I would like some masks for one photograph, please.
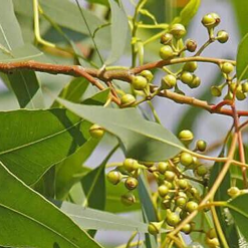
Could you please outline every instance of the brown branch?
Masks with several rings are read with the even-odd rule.
[[[30,70],[44,72],[54,74],[64,74],[73,76],[78,77],[83,77],[88,80],[91,84],[95,85],[98,89],[103,90],[105,89],[103,85],[97,79],[104,81],[106,83],[112,80],[116,79],[128,82],[131,82],[132,76],[133,74],[137,74],[144,70],[148,70],[156,68],[161,68],[166,65],[182,63],[193,61],[212,63],[219,65],[225,61],[229,61],[230,63],[235,64],[236,62],[231,60],[227,60],[215,58],[209,58],[198,56],[195,57],[179,58],[168,60],[161,60],[156,62],[148,63],[138,67],[132,69],[126,70],[107,70],[103,71],[98,69],[88,68],[83,68],[82,66],[74,65],[63,65],[44,63],[33,61],[14,62],[0,63],[0,72],[9,73],[19,70]],[[168,98],[178,103],[187,104],[205,109],[206,110],[211,113],[216,113],[229,116],[232,116],[232,111],[228,109],[220,108],[215,108],[214,105],[210,105],[205,101],[199,100],[192,97],[186,96],[181,95],[170,91],[163,91],[158,94],[159,96]],[[248,111],[237,111],[238,116],[248,116]],[[120,102],[117,96],[112,94],[112,98],[115,103],[120,104]],[[151,86],[151,92],[155,92],[153,90],[154,86]]]
[[[191,105],[197,107],[204,109],[211,113],[216,113],[233,117],[233,113],[231,109],[221,108],[217,108],[213,107],[216,105],[210,105],[205,101],[197,99],[192,97],[186,96],[173,92],[167,90],[163,91],[162,91],[157,95],[165,97],[174,101],[178,103]],[[238,116],[248,116],[248,111],[237,111]]]

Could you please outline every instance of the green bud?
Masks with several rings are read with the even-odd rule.
[[[222,94],[222,88],[218,86],[212,86],[211,89],[211,94],[216,97],[220,97]]]
[[[168,169],[169,165],[169,163],[167,162],[159,162],[157,166],[157,170],[162,174],[164,174],[167,169]]]
[[[229,188],[227,192],[229,196],[231,196],[233,198],[238,196],[239,194],[240,196],[240,189],[236,187],[232,187],[230,188]]]
[[[180,218],[179,218],[178,214],[171,212],[173,213],[168,213],[166,217],[166,223],[171,226],[175,226],[180,222]]]
[[[180,160],[181,164],[187,167],[191,165],[193,163],[193,159],[192,155],[186,152],[183,152],[180,157]]]
[[[185,27],[181,24],[173,24],[170,29],[170,33],[177,39],[181,39],[182,37],[186,35],[186,31]]]
[[[158,190],[159,196],[163,197],[162,198],[166,196],[169,192],[169,188],[165,185],[164,184],[160,186],[159,185]]]
[[[174,54],[174,52],[171,46],[167,45],[164,45],[164,46],[160,48],[159,54],[161,58],[161,59],[166,60],[173,58]]]
[[[129,190],[134,190],[138,185],[138,181],[137,179],[132,177],[128,177],[125,181],[125,187]]]
[[[242,90],[245,94],[246,93],[248,92],[248,82],[246,82],[242,84]]]
[[[112,170],[114,171],[110,171],[107,175],[107,177],[108,181],[114,185],[116,185],[120,182],[122,178],[122,174],[118,171]]]
[[[186,145],[190,144],[190,142],[194,139],[194,135],[193,134],[190,130],[182,130],[179,134],[178,136],[181,141]]]
[[[93,138],[97,138],[97,139],[101,138],[104,134],[105,133],[104,129],[100,126],[96,124],[95,124],[91,126],[89,130],[90,133]]]
[[[151,71],[147,70],[143,70],[140,74],[142,76],[146,78],[148,82],[151,82],[152,81],[154,77]]]
[[[193,74],[189,73],[191,72],[183,71],[180,77],[180,79],[183,83],[188,84],[192,83],[192,82],[194,78]]]
[[[166,76],[162,78],[161,85],[163,89],[170,89],[174,87],[175,87],[175,86],[177,82],[177,80],[175,76],[169,74],[167,75]]]
[[[173,38],[172,34],[168,33],[165,34],[164,33],[161,37],[161,41],[160,39],[161,44],[166,45],[172,44],[171,43]]]
[[[130,94],[126,94],[122,96],[121,99],[121,107],[129,107],[133,106],[136,100],[134,96]]]
[[[228,41],[229,37],[228,33],[226,31],[222,30],[220,30],[219,32],[218,30],[217,36],[217,40],[221,43],[226,43]]]
[[[198,140],[196,144],[196,147],[198,151],[204,152],[206,150],[207,146],[207,145],[206,141],[202,140]]]
[[[128,158],[124,160],[123,165],[124,169],[129,172],[132,172],[138,169],[139,167],[139,165],[137,161],[133,159],[129,158]]]
[[[188,211],[190,213],[196,210],[197,210],[198,206],[198,204],[197,203],[193,201],[189,201],[189,203],[188,201],[185,207],[186,211]]]
[[[155,235],[159,234],[164,222],[165,221],[160,221],[162,222],[150,222],[148,226],[148,232],[153,235]]]
[[[186,62],[184,66],[183,67],[183,71],[193,72],[196,71],[196,70],[198,66],[197,62],[193,61],[191,62]]]
[[[121,196],[121,200],[124,205],[129,206],[133,205],[136,201],[135,196],[131,193],[127,193]]]
[[[145,77],[141,76],[137,75],[139,76],[133,76],[132,79],[132,85],[135,90],[143,90],[147,87],[148,83],[147,79]]]
[[[226,62],[222,64],[221,67],[222,72],[226,74],[230,74],[234,69],[234,67],[231,63],[227,62]]]

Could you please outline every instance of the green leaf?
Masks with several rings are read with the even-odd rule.
[[[100,166],[99,166],[95,169],[91,171],[81,179],[81,184],[86,198],[84,202],[83,201],[83,206],[86,206],[97,209],[102,210],[105,208],[106,191],[105,178],[105,166],[107,162],[116,150],[117,146],[112,149],[108,155],[101,164]]]
[[[241,41],[238,48],[237,56],[236,61],[237,59],[236,73],[237,71],[237,79],[240,81],[244,79],[248,78],[248,42],[248,34],[244,36],[244,37]]]
[[[150,193],[149,194],[150,191],[148,187],[147,182],[143,174],[139,178],[139,183],[138,187],[139,197],[141,202],[143,217],[145,223],[153,222],[157,222],[158,221],[157,218],[156,211],[152,202],[152,199]],[[157,243],[155,238],[153,235],[147,234],[146,233],[145,238],[146,247],[149,248],[157,247]]]
[[[8,168],[12,172],[28,184],[33,184],[53,165],[62,161],[73,153],[86,142],[85,136],[81,131],[81,126],[83,120],[63,109],[51,109],[53,110],[35,111],[22,110],[6,112],[0,112],[0,123],[1,121],[0,138],[1,142],[0,147],[0,159]]]
[[[109,6],[109,1],[107,0],[86,0],[87,2],[92,3],[101,4],[107,6]]]
[[[143,233],[147,233],[147,225],[141,222],[133,220],[134,219],[127,218],[106,212],[89,208],[84,208],[80,206],[73,204],[65,202],[54,202],[58,207],[78,224],[82,229],[95,230],[104,230],[127,231],[137,231]]]
[[[248,32],[247,19],[248,6],[248,2],[245,0],[231,0],[236,16],[236,17],[238,24],[236,27],[238,28],[241,34],[241,37],[245,36]]]
[[[130,33],[127,15],[126,14],[123,8],[117,3],[113,0],[109,0],[111,11],[111,52],[106,62],[104,63],[107,65],[111,64],[118,60],[123,54],[126,47],[126,44],[130,44]]]
[[[0,200],[0,219],[1,223],[0,230],[0,246],[17,247],[30,247],[45,248],[49,247],[72,248],[96,248],[101,246],[94,241],[83,231],[68,217],[44,198],[25,185],[17,178],[0,162],[0,185],[1,189]]]
[[[100,140],[94,139],[89,139],[83,146],[79,148],[79,150],[57,166],[56,173],[56,198],[58,199],[62,199],[66,197],[69,191],[74,184],[79,181],[84,174],[88,172],[89,171],[85,171],[83,164],[91,154],[98,144]]]
[[[97,93],[93,96],[92,96],[89,98],[84,99],[82,103],[82,104],[89,105],[101,106],[106,102],[108,98],[110,93],[110,89],[108,87],[108,89],[101,91]]]
[[[63,88],[59,94],[59,97],[67,100],[72,102],[79,103],[82,96],[86,91],[89,85],[89,83],[86,79],[82,78],[75,78],[68,84]],[[52,108],[60,107],[61,105],[57,102],[55,101],[52,106]]]
[[[216,209],[217,215],[226,239],[229,245],[229,247],[239,247],[238,240],[238,235],[237,230],[235,224],[234,224],[229,212],[226,208],[220,207]],[[214,200],[217,201],[228,201],[230,198],[227,193],[227,191],[231,186],[231,179],[230,172],[228,171],[224,179],[215,194]],[[212,167],[209,183],[209,188],[211,188],[214,184],[216,179],[221,171],[223,167],[223,163],[217,162]],[[219,157],[223,157],[225,155],[224,148],[220,153]]]
[[[64,160],[63,162],[56,166],[56,193],[57,199],[61,199],[65,197],[68,193],[72,186],[81,179],[80,174],[85,173],[85,168],[83,168],[83,164],[89,157],[98,144],[101,139],[93,139],[89,137],[86,143],[75,153],[71,156]],[[75,79],[65,88],[64,88],[60,94],[64,99],[69,99],[74,102],[79,102],[82,96],[85,92],[89,84],[85,79]],[[103,105],[106,101],[109,94],[109,90],[105,90],[98,93],[87,99],[82,103],[87,104],[92,104]],[[87,134],[91,124],[85,121],[84,124],[84,132]],[[58,103],[55,101],[54,105]]]
[[[30,60],[42,62],[51,62],[45,56],[43,52],[42,52],[32,45],[30,44],[24,44],[23,46],[16,48],[10,51],[10,54],[6,53],[1,53],[0,56],[0,62],[5,62],[3,63],[12,62],[28,61]]]
[[[122,147],[127,157],[129,157],[143,161],[160,161],[168,159],[179,153],[183,146],[179,140],[170,132],[156,123],[144,120],[138,113],[136,109],[132,108],[126,109],[115,109],[90,106],[84,106],[71,103],[61,99],[57,99],[61,104],[79,116],[91,122],[96,123],[105,128],[111,133],[117,136],[120,140],[123,147]]]
[[[248,240],[248,211],[247,207],[248,201],[248,194],[243,194],[245,195],[241,195],[235,198],[227,204],[227,206],[230,210],[231,213],[238,228],[246,240]]]
[[[200,6],[201,2],[201,0],[190,0],[190,1],[184,8],[180,13],[179,17],[176,17],[173,21],[173,23],[180,23],[187,26],[193,18],[197,12]]]
[[[8,82],[11,86],[14,92],[17,97],[19,103],[22,108],[26,107],[31,108],[40,108],[44,106],[42,93],[40,87],[39,83],[34,72],[28,71],[18,71],[2,79],[6,80],[7,77],[9,82]],[[21,32],[20,27],[14,14],[12,1],[8,1],[0,0],[1,11],[0,12],[0,47],[1,53],[10,58],[16,58],[11,51],[23,46],[24,44]],[[23,53],[19,51],[22,55],[29,55],[24,52]]]

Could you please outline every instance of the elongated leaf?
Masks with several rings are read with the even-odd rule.
[[[85,169],[82,165],[91,154],[99,142],[99,140],[95,139],[90,139],[81,147],[80,147],[78,151],[57,166],[56,177],[56,198],[58,199],[62,199],[66,196],[73,185],[80,180],[84,172],[86,175]]]
[[[81,125],[83,122],[80,118],[62,109],[52,109],[54,110],[38,111],[32,111],[22,110],[7,112],[0,112],[0,119],[1,124],[0,135],[1,142],[0,147],[0,160],[16,175],[28,184],[33,184],[53,165],[62,161],[76,151],[81,146],[85,143],[86,139],[81,130]]]
[[[51,61],[47,59],[43,53],[32,45],[30,44],[26,44],[22,46],[11,50],[11,57],[9,53],[4,53],[0,54],[0,62],[5,62],[3,63],[11,62],[28,61],[30,60],[42,62],[49,62]]]
[[[108,155],[101,164],[100,166],[99,166],[95,169],[91,171],[81,179],[81,183],[86,199],[84,203],[83,201],[83,206],[88,206],[92,208],[103,210],[105,207],[106,194],[105,173],[105,166],[107,162],[116,150],[118,148],[116,147],[112,149]]]
[[[176,17],[174,21],[173,19],[173,23],[182,23],[184,25],[188,25],[193,18],[197,12],[200,6],[201,0],[190,0],[189,2],[180,13],[179,17]]]
[[[129,31],[128,19],[126,14],[123,8],[120,6],[113,0],[109,0],[111,11],[111,52],[105,64],[111,64],[116,61],[123,55],[126,45],[126,44],[130,44],[130,36],[131,38]]]
[[[104,230],[127,231],[136,231],[144,233],[148,232],[147,231],[147,225],[141,222],[135,221],[129,218],[125,218],[117,215],[102,211],[89,208],[84,208],[77,205],[65,202],[60,203],[56,202],[55,203],[59,208],[76,222],[81,228],[91,230]]]
[[[17,97],[19,103],[22,108],[26,107],[31,108],[38,108],[43,107],[43,99],[39,83],[34,72],[28,71],[23,72],[19,71],[7,76],[9,83]],[[12,1],[0,0],[1,9],[0,12],[0,41],[1,51],[5,56],[9,56],[9,58],[17,58],[12,54],[12,50],[13,50],[24,45],[19,25],[14,14],[13,8]],[[2,78],[6,80],[6,77]]]
[[[244,36],[244,37],[240,43],[238,48],[237,59],[237,68],[236,66],[237,73],[237,77],[239,81],[243,80],[248,78],[248,34]]]
[[[154,206],[152,202],[151,196],[149,192],[148,186],[145,178],[142,174],[139,178],[139,186],[138,184],[139,197],[141,202],[143,217],[145,223],[153,222],[157,222],[157,218]],[[157,247],[157,244],[156,239],[153,235],[147,234],[146,233],[145,238],[146,247],[149,248]]]
[[[118,137],[123,145],[123,149],[127,156],[143,161],[160,161],[165,160],[174,156],[179,152],[183,146],[179,140],[171,133],[160,125],[143,119],[134,108],[124,109],[116,109],[88,106],[83,106],[71,103],[62,99],[58,99],[59,102],[74,113],[91,122],[99,124]]]
[[[247,209],[248,199],[248,194],[243,194],[245,195],[241,195],[235,198],[230,202],[229,201],[228,206],[236,224],[238,227],[238,228],[246,240],[248,240],[248,213]]]
[[[58,209],[45,199],[29,188],[18,179],[0,162],[0,184],[1,188],[0,201],[0,219],[1,223],[0,230],[0,246],[17,247],[30,247],[45,248],[49,247],[72,248],[95,248],[100,246],[95,242],[70,219]]]

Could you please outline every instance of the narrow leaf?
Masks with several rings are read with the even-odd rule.
[[[42,93],[40,87],[39,83],[34,72],[28,71],[20,71],[6,76],[8,77],[3,77],[4,80],[8,79],[9,83],[17,97],[19,103],[22,108],[26,107],[31,108],[40,108],[44,106]],[[1,53],[8,57],[12,59],[17,57],[12,54],[12,50],[23,46],[24,44],[21,32],[20,27],[14,14],[13,5],[11,1],[0,0],[0,4],[1,8],[0,13],[0,41]]]
[[[248,34],[244,36],[244,37],[241,41],[238,48],[237,57],[236,59],[237,63],[236,69],[237,73],[237,79],[240,81],[248,78]]]
[[[176,17],[174,21],[173,19],[173,23],[180,23],[184,25],[188,25],[193,18],[197,12],[200,6],[201,0],[190,0],[189,2],[183,9],[180,13],[179,17]]]
[[[132,108],[126,109],[114,109],[91,106],[84,106],[72,103],[58,98],[58,102],[59,102],[74,113],[91,122],[99,124],[115,135],[119,138],[123,147],[122,147],[127,156],[143,161],[161,161],[172,157],[179,153],[183,146],[179,140],[170,132],[156,123],[144,120],[138,113],[136,109]]]
[[[113,0],[109,0],[111,11],[111,52],[106,62],[104,63],[107,65],[111,64],[118,60],[123,54],[126,47],[126,44],[130,44],[130,36],[131,38],[129,31],[128,19],[126,14],[123,8],[120,6]]]
[[[60,203],[56,202],[55,203],[59,208],[76,222],[82,229],[95,230],[104,230],[127,231],[136,231],[144,233],[148,232],[147,231],[147,225],[141,222],[136,221],[129,218],[127,218],[106,212],[89,208],[84,208],[80,206],[74,204],[63,202]]]

